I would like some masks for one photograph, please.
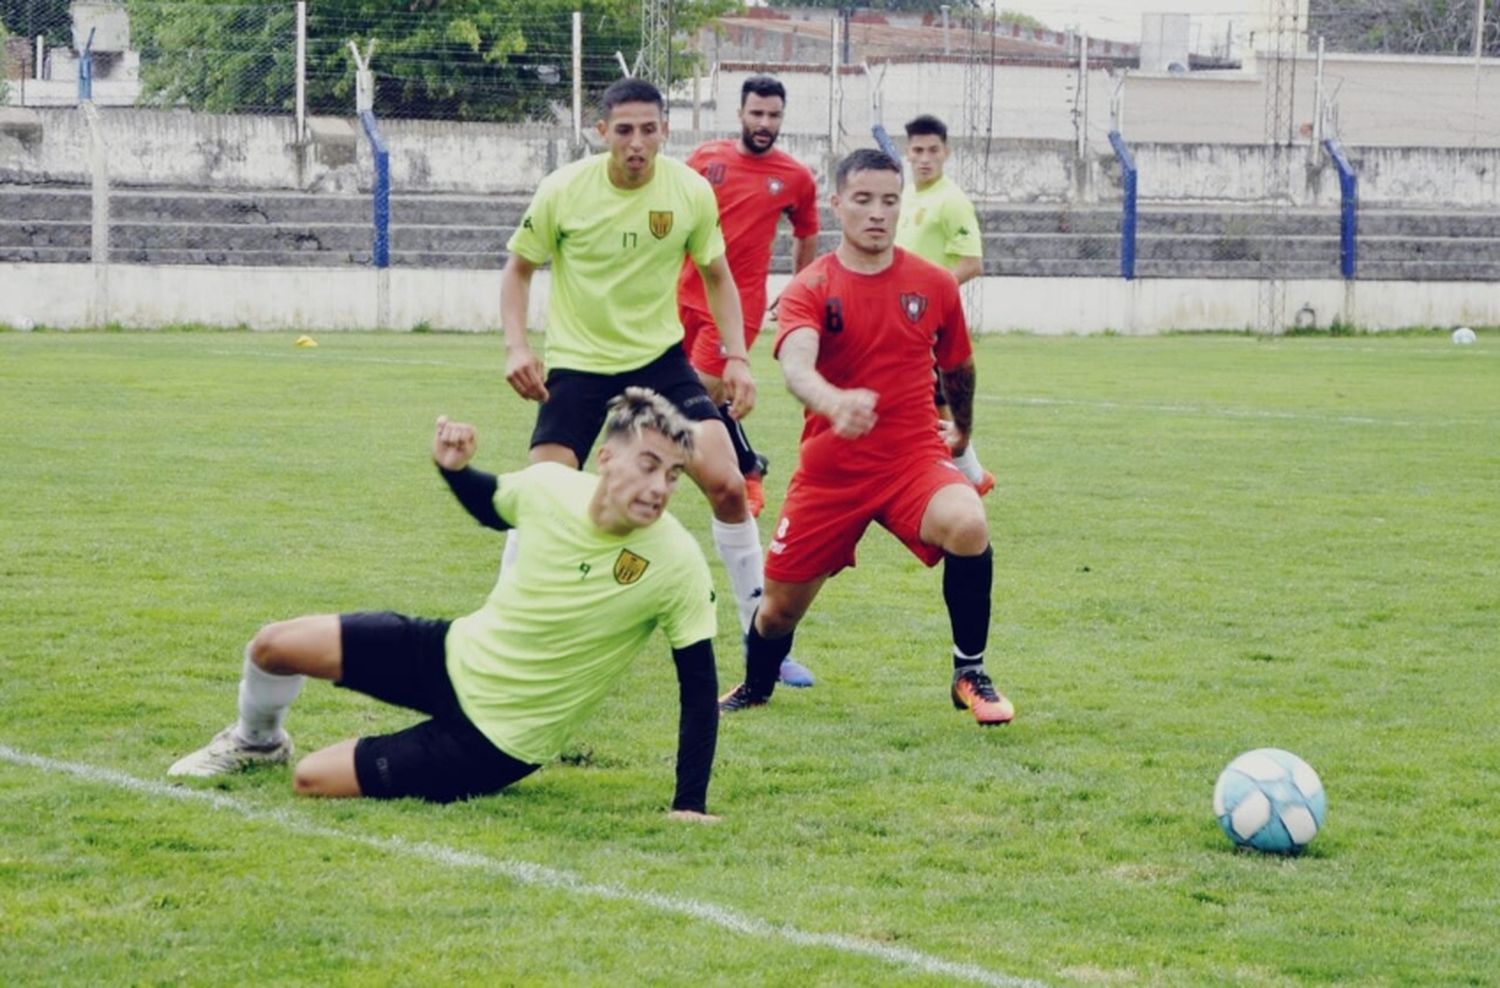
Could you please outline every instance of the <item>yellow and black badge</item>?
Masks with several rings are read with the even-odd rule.
[[[622,549],[615,563],[613,570],[614,577],[619,584],[628,585],[638,581],[649,566],[649,561],[627,549]]]
[[[673,226],[673,212],[669,210],[665,211],[651,210],[649,214],[649,228],[652,235],[659,240],[665,238],[670,232]]]

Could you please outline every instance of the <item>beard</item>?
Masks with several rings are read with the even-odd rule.
[[[776,132],[757,130],[742,126],[742,145],[752,153],[761,154],[768,152],[774,145],[780,134]],[[757,143],[757,137],[764,141],[763,147]]]

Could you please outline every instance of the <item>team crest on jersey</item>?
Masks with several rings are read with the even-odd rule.
[[[649,561],[626,549],[622,549],[614,564],[613,575],[618,584],[629,585],[639,580],[649,566]]]
[[[928,302],[927,297],[918,293],[902,293],[899,298],[904,312],[909,320],[914,323],[920,320],[926,310]]]
[[[670,232],[673,226],[673,212],[653,210],[649,212],[649,228],[652,235],[659,240],[665,238]]]
[[[708,165],[703,174],[710,184],[716,186],[722,185],[727,176],[727,165],[721,162],[713,162]]]
[[[774,177],[769,177],[766,181],[766,187],[769,194],[773,196],[779,195],[784,188],[784,184],[781,179]]]

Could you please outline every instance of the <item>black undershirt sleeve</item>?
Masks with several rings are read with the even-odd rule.
[[[453,472],[438,465],[439,471],[455,496],[468,513],[484,526],[503,532],[513,527],[500,516],[494,506],[493,500],[498,487],[498,478],[494,475],[468,467]]]
[[[683,648],[672,650],[678,676],[681,712],[680,716],[675,795],[671,809],[706,813],[706,796],[716,749],[719,714],[717,699],[718,686],[715,660],[711,642],[706,639]]]

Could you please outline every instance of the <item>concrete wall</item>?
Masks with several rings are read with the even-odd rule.
[[[301,269],[111,265],[104,293],[95,294],[97,272],[92,265],[0,264],[0,324],[31,322],[72,329],[112,323],[145,329],[181,322],[256,329],[326,330],[427,327],[492,332],[498,328],[498,275],[492,271],[390,270],[391,327],[376,326],[376,273],[369,269]],[[1058,279],[986,277],[969,309],[976,332],[1022,331],[1050,335],[1114,332],[1141,336],[1170,331],[1242,330],[1256,326],[1260,310],[1257,281],[1220,280],[1069,278],[1064,292]],[[1371,330],[1464,324],[1500,326],[1500,293],[1484,282],[1287,282],[1285,324],[1293,326],[1298,310],[1310,306],[1321,328],[1337,320]],[[548,280],[542,271],[532,293],[531,325],[543,327]],[[785,284],[786,276],[776,276],[768,286],[773,295]]]
[[[298,146],[290,118],[215,115],[128,109],[101,110],[112,184],[117,186],[300,189],[353,192],[371,187],[368,145],[347,120],[321,131],[344,134],[345,148],[320,143]],[[545,174],[577,153],[567,129],[390,120],[381,124],[391,153],[394,189],[399,192],[530,193]],[[1338,202],[1337,177],[1321,155],[1309,159],[1307,144],[1273,152],[1260,145],[1134,143],[1142,202],[1256,202],[1262,198],[1266,154],[1280,153],[1292,175],[1295,204],[1329,206]],[[1120,175],[1112,154],[1103,140],[1090,145],[1088,158],[1078,162],[1072,141],[980,141],[954,137],[954,168],[977,197],[1015,203],[1118,200]],[[1500,208],[1500,147],[1454,148],[1346,146],[1360,176],[1360,200],[1369,206]],[[8,110],[0,121],[0,183],[87,182],[88,126],[82,114],[73,110]],[[824,177],[830,162],[827,138],[821,135],[791,134],[781,144]],[[727,128],[673,132],[668,153],[682,155],[703,139],[734,132]],[[874,144],[867,132],[842,135],[839,152]]]

